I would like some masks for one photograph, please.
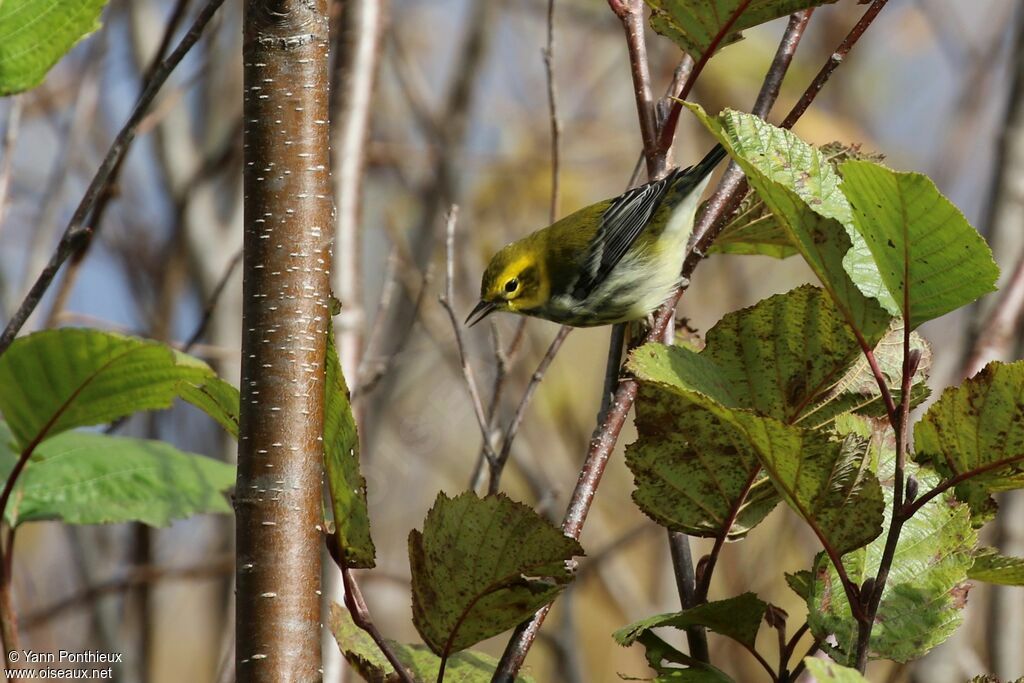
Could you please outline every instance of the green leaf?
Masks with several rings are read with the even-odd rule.
[[[709,50],[714,39],[727,25],[730,18],[742,4],[740,0],[708,0],[700,2],[689,0],[646,0],[651,9],[651,25],[654,30],[672,40],[695,60],[699,60]],[[836,0],[753,0],[732,25],[729,32],[719,44],[719,48],[742,39],[741,31],[804,9],[830,3]]]
[[[851,160],[842,164],[843,190],[853,207],[853,218],[858,231],[863,235],[887,288],[913,328],[959,308],[994,290],[999,271],[984,240],[970,224],[956,206],[943,196],[928,177],[918,173],[898,173],[875,163]]]
[[[804,660],[807,670],[817,683],[869,683],[867,679],[855,669],[842,666],[834,662],[824,660],[814,657],[806,657]]]
[[[929,409],[915,427],[915,460],[936,470],[946,479],[975,473],[956,487],[957,498],[969,502],[977,520],[983,520],[995,506],[988,494],[1024,487],[1024,360],[1009,364],[992,362],[972,378],[965,380],[960,386],[947,389]]]
[[[645,656],[650,666],[658,675],[654,683],[733,683],[732,679],[715,667],[696,660],[680,652],[649,630],[638,636],[635,642],[640,643],[645,649]],[[620,674],[624,680],[649,680],[626,677]],[[681,664],[686,666],[674,666],[670,664]]]
[[[85,36],[99,28],[99,16],[107,0],[4,0],[0,5],[0,96],[21,92],[40,84],[51,67]]]
[[[867,442],[850,436],[844,440],[790,425],[832,389],[859,357],[858,344],[821,290],[807,286],[764,300],[753,307],[729,314],[708,333],[706,347],[700,354],[683,348],[649,344],[634,351],[627,366],[641,382],[652,389],[642,394],[638,410],[639,439],[629,459],[638,483],[638,502],[652,517],[683,526],[703,527],[704,534],[734,506],[758,469],[749,454],[754,454],[786,501],[810,524],[823,542],[840,553],[860,547],[881,532],[881,490],[871,470],[863,465]],[[674,488],[685,493],[687,500],[672,511],[668,503],[655,500]],[[688,404],[710,412],[716,420],[688,418]],[[704,519],[693,514],[692,505],[707,505]]]
[[[335,529],[347,566],[354,568],[370,568],[375,566],[375,550],[370,532],[370,525],[366,499],[366,483],[359,469],[359,437],[349,398],[349,393],[336,351],[333,330],[329,330],[327,347],[324,416],[324,457],[328,487],[330,492]]]
[[[237,440],[239,429],[239,391],[233,386],[215,375],[211,375],[198,382],[190,381],[182,382],[177,388],[177,392],[182,399],[194,405],[211,417],[229,434]]]
[[[198,360],[174,351],[162,344],[108,332],[78,328],[64,328],[39,332],[17,339],[0,358],[0,410],[13,432],[19,451],[31,443],[73,428],[105,423],[136,412],[169,408],[176,396],[187,398],[212,414],[222,425],[230,426],[232,412],[237,416],[237,392],[218,380],[210,367]]]
[[[633,499],[639,508],[659,524],[673,530],[699,536],[717,537],[728,524],[728,538],[739,539],[759,523],[778,503],[778,494],[765,476],[759,474],[761,467],[756,454],[736,428],[705,410],[696,408],[674,394],[645,384],[641,387],[636,406],[637,441],[626,448],[626,463],[633,474],[635,483]]]
[[[332,601],[330,608],[330,628],[345,658],[368,683],[396,683],[400,680],[393,667],[370,636],[356,625],[348,611]],[[488,683],[497,667],[497,660],[480,652],[467,651],[453,655],[447,662],[444,680],[448,683]],[[432,683],[436,680],[441,660],[425,646],[404,644],[389,640],[388,644],[414,680],[426,683]],[[520,674],[515,677],[515,683],[534,683],[530,677]]]
[[[950,636],[959,625],[968,590],[967,573],[974,561],[973,552],[976,540],[967,506],[956,502],[952,495],[943,494],[928,502],[904,524],[878,610],[869,646],[869,656],[905,662],[918,658]],[[823,645],[824,649],[839,663],[850,666],[854,661],[858,627],[850,612],[849,604],[837,574],[826,558],[819,556],[816,562],[813,592],[809,601],[809,623],[813,634],[821,640],[834,636],[837,645]],[[858,585],[876,576],[885,543],[883,535],[867,546],[844,557],[843,563],[851,580]],[[879,478],[886,483],[884,488],[887,529],[892,505],[892,484],[894,453],[890,447],[881,459]],[[907,473],[917,478],[923,491],[939,482],[934,473],[913,467],[910,462]]]
[[[785,572],[784,576],[788,586],[800,597],[806,601],[809,597],[812,589],[813,575],[809,570],[801,570],[793,573]]]
[[[852,210],[840,187],[842,181],[822,153],[801,140],[789,131],[778,128],[753,115],[727,110],[716,117],[709,117],[698,105],[686,104],[717,140],[723,144],[745,173],[749,182],[784,229],[791,244],[795,246],[821,281],[845,319],[852,327],[865,333],[887,326],[889,315],[899,310],[888,291],[866,244],[853,225]]]
[[[574,564],[572,557],[584,554],[579,543],[548,523],[529,507],[500,494],[480,499],[470,491],[452,499],[440,492],[425,521],[423,533],[413,529],[409,537],[414,625],[433,652],[443,656],[463,649],[515,626],[553,599],[572,579]]]
[[[722,229],[709,250],[712,253],[726,253],[740,255],[762,255],[783,259],[799,253],[785,230],[758,194],[748,187],[736,212]],[[862,151],[859,146],[850,146],[835,142],[820,147],[821,152],[834,170],[840,163],[848,159],[868,159],[880,162],[884,157]]]
[[[787,232],[756,193],[748,189],[736,213],[722,229],[710,248],[708,253],[722,253],[740,255],[760,255],[783,259],[800,252],[792,243]]]
[[[839,442],[817,432],[789,433],[770,428],[763,431],[772,447],[760,452],[763,466],[786,501],[813,529],[821,542],[841,555],[867,544],[881,533],[883,526],[883,497],[879,481],[871,470],[868,455],[869,441],[851,434]]]
[[[973,566],[968,572],[968,578],[975,580],[993,584],[1019,586],[1024,586],[1024,558],[1001,555],[995,548],[981,548],[976,552]]]
[[[748,647],[752,648],[768,605],[752,593],[748,592],[732,598],[706,603],[684,611],[656,615],[633,623],[615,632],[612,637],[622,646],[630,646],[651,629],[670,626],[679,629],[695,626],[701,626],[732,639]]]
[[[6,513],[6,521],[13,526],[32,521],[59,520],[72,524],[94,524],[136,521],[155,526],[166,526],[173,520],[203,513],[231,513],[231,508],[225,495],[235,484],[235,470],[233,466],[204,456],[183,452],[163,442],[82,432],[67,432],[45,441],[36,449],[15,486]],[[0,479],[6,479],[18,457],[8,449],[11,435],[5,423],[0,422]]]

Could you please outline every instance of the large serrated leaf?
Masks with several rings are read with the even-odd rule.
[[[844,440],[790,425],[858,359],[858,345],[826,297],[816,288],[802,287],[725,317],[708,335],[706,348],[699,354],[684,348],[648,344],[634,351],[627,366],[643,384],[664,393],[651,393],[662,407],[643,401],[637,411],[641,415],[635,473],[641,501],[652,501],[658,490],[674,484],[684,472],[653,462],[651,448],[674,447],[682,453],[692,440],[693,458],[680,458],[677,469],[689,468],[693,477],[686,489],[694,502],[710,502],[716,510],[732,509],[743,482],[755,483],[756,467],[750,467],[749,453],[754,454],[782,496],[813,528],[823,543],[841,553],[867,543],[881,531],[881,491],[870,469],[863,466],[866,445],[852,436]],[[644,423],[643,412],[650,406],[683,421],[687,404],[708,411],[722,425],[716,433],[707,429],[674,436],[654,421]],[[711,466],[699,454],[718,451],[727,470],[715,471],[713,478],[700,474]],[[644,508],[652,517],[671,517],[652,503]],[[713,488],[721,478],[728,478],[729,488]],[[655,466],[667,474],[653,478]],[[689,511],[681,505],[677,520]],[[702,520],[688,515],[689,523]]]
[[[337,354],[333,330],[329,330],[326,360],[323,443],[326,477],[330,495],[335,529],[346,565],[353,568],[372,568],[375,564],[375,549],[371,536],[366,497],[366,482],[359,469],[359,441],[355,419],[352,412],[348,389]]]
[[[757,193],[748,186],[737,210],[715,239],[708,252],[742,255],[761,255],[784,259],[799,252],[790,239],[787,232]],[[881,161],[883,156],[863,151],[860,147],[833,142],[818,148],[835,170],[846,159],[865,159]]]
[[[868,246],[884,282],[912,329],[972,302],[984,294],[994,291],[999,272],[988,246],[955,205],[945,198],[928,177],[918,173],[899,173],[873,162],[850,160],[841,165],[842,190],[852,205],[854,223]]]
[[[965,380],[961,385],[947,389],[929,409],[915,427],[915,461],[932,467],[946,479],[975,473],[956,487],[957,496],[970,504],[978,521],[984,520],[994,507],[989,493],[1024,488],[1024,360],[1009,364],[992,362],[972,378]]]
[[[697,61],[710,49],[716,36],[725,29],[730,19],[742,4],[742,0],[707,0],[700,2],[685,0],[646,0],[651,9],[650,23],[654,30],[672,40]],[[807,8],[829,3],[836,0],[752,0],[731,26],[729,32],[719,44],[719,48],[741,39],[741,31]]]
[[[178,395],[205,410],[229,430],[233,414],[237,417],[237,391],[217,379],[212,369],[201,361],[177,352],[162,344],[109,332],[79,328],[65,328],[39,332],[17,339],[0,358],[0,410],[13,433],[18,449],[73,428],[105,423],[138,411],[166,409]],[[209,384],[209,393],[200,391]]]
[[[754,593],[748,592],[732,598],[706,603],[683,611],[656,615],[633,623],[615,632],[612,637],[621,645],[628,646],[634,643],[645,633],[655,628],[668,627],[683,629],[693,626],[701,626],[737,641],[747,647],[752,648],[767,607],[766,603],[758,598]]]
[[[865,332],[887,327],[889,315],[899,311],[881,276],[864,240],[853,225],[852,209],[841,189],[841,179],[821,152],[801,140],[789,131],[778,128],[753,115],[727,110],[716,117],[709,117],[698,105],[686,104],[738,163],[755,190],[825,287],[848,323],[855,329]]]
[[[579,543],[548,523],[529,507],[511,500],[502,494],[480,498],[470,491],[452,499],[440,492],[424,523],[424,531],[410,531],[409,547],[412,582],[414,624],[428,646],[438,655],[446,656],[514,627],[556,596],[571,581],[573,574],[573,557],[584,554]]]
[[[726,532],[730,539],[740,538],[761,521],[778,503],[778,494],[765,476],[759,475],[760,463],[756,454],[734,427],[708,412],[681,401],[673,394],[644,384],[637,399],[635,424],[640,438],[626,448],[626,462],[636,481],[633,499],[641,510],[659,524],[673,530],[699,536],[718,537],[728,524]]]
[[[99,28],[99,16],[107,0],[4,0],[0,5],[0,96],[16,93],[38,85],[52,66],[83,37]]]
[[[235,467],[204,456],[183,452],[163,442],[82,432],[65,432],[40,444],[16,484],[6,510],[6,521],[13,526],[32,521],[59,520],[72,524],[94,524],[136,521],[155,526],[166,526],[173,520],[203,513],[231,513],[226,494],[235,484]],[[0,481],[7,478],[17,458],[8,448],[12,437],[5,423],[0,422]]]
[[[969,579],[1001,585],[1024,586],[1024,558],[999,554],[995,548],[981,548],[976,552],[974,562],[968,573]]]
[[[354,623],[348,611],[335,603],[330,604],[330,628],[345,658],[368,683],[398,683],[401,679],[371,637]],[[480,652],[467,651],[455,654],[447,662],[444,680],[448,683],[489,683],[497,667],[497,660]],[[413,680],[431,683],[436,680],[441,660],[425,646],[404,644],[389,640],[388,644]],[[515,683],[533,683],[530,677],[518,673]]]
[[[904,524],[878,610],[869,646],[869,656],[903,662],[918,658],[950,636],[959,625],[968,590],[967,573],[974,561],[973,552],[976,540],[967,506],[956,502],[952,495],[946,494],[931,500]],[[820,554],[815,565],[815,576],[809,606],[809,626],[828,653],[842,665],[854,664],[858,625],[852,616],[843,587],[831,563]],[[883,535],[867,546],[845,556],[842,560],[851,581],[858,585],[876,576],[885,543]],[[881,458],[879,477],[884,483],[886,529],[889,524],[892,502],[892,478],[894,453],[890,448]],[[918,470],[909,464],[907,473],[916,477],[923,491],[938,483],[938,477],[926,470]],[[835,645],[828,644],[830,636],[835,638]]]

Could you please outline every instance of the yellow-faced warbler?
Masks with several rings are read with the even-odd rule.
[[[595,326],[642,319],[666,301],[680,281],[681,268],[699,200],[709,180],[710,174],[726,153],[720,145],[715,147],[695,166],[671,171],[663,178],[629,190],[618,197],[593,204],[504,247],[493,256],[482,278],[480,301],[466,320],[472,326],[494,311],[507,311],[579,327]]]

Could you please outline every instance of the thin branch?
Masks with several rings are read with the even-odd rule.
[[[326,537],[326,545],[331,557],[342,573],[346,606],[349,611],[354,623],[371,637],[394,669],[399,679],[404,683],[415,683],[405,666],[396,654],[391,646],[374,623],[357,582],[352,574],[352,570],[348,568],[344,559],[344,551],[335,533]]]
[[[94,208],[108,190],[115,170],[122,162],[136,136],[137,128],[170,74],[199,39],[204,29],[224,0],[209,0],[199,13],[189,30],[172,53],[162,60],[141,94],[128,120],[118,133],[67,226],[53,255],[8,323],[0,337],[0,356],[4,353],[42,299],[64,262],[91,237],[92,227],[85,224]]]
[[[807,109],[827,82],[834,71],[845,59],[850,51],[887,3],[889,0],[874,0],[859,20],[828,59],[796,104],[781,124],[782,128],[791,128]]]
[[[543,51],[547,88],[551,134],[551,151],[552,183],[549,218],[553,224],[559,213],[560,187],[560,148],[561,126],[559,118],[557,98],[557,88],[554,71],[555,23],[554,18],[555,0],[548,0],[547,11],[547,43]]]
[[[27,614],[22,621],[23,628],[28,629],[37,627],[74,609],[86,606],[105,596],[123,592],[140,585],[173,580],[177,581],[208,578],[218,578],[231,573],[234,567],[234,555],[226,555],[197,565],[182,567],[169,567],[154,565],[137,565],[132,567],[127,575],[91,585],[69,596]]]
[[[469,361],[462,333],[462,328],[454,311],[453,303],[454,259],[454,238],[459,206],[452,204],[446,220],[446,270],[444,292],[438,299],[446,311],[452,326],[464,379],[467,386],[475,416],[483,438],[483,445],[489,465],[493,466],[498,461],[493,446],[487,416],[485,412],[474,373]]]
[[[903,520],[907,520],[931,500],[952,488],[976,476],[1024,461],[1024,453],[998,460],[977,468],[972,469],[945,480],[904,507],[898,514]]]
[[[698,578],[695,574],[691,548],[689,538],[686,534],[669,530],[668,535],[670,553],[677,590],[680,596],[681,607],[685,610],[696,606],[701,602],[697,587],[698,583]],[[710,663],[710,658],[705,627],[698,625],[692,625],[685,628],[690,655],[698,661]]]
[[[635,378],[625,377],[620,379],[600,426],[591,442],[562,525],[562,531],[576,539],[581,531],[602,474],[637,394],[638,386]],[[742,173],[726,174],[713,197],[705,206],[695,228],[695,246],[684,262],[683,273],[684,284],[659,312],[647,339],[655,341],[662,337],[688,279],[717,234],[716,227],[726,215],[726,211],[734,197],[737,204],[742,195],[739,190],[742,179]],[[494,679],[500,683],[510,683],[520,668],[549,610],[550,605],[540,609],[531,620],[520,625],[515,631],[504,652]],[[834,67],[827,70],[823,80],[816,79],[791,115],[794,124],[814,99],[833,71]],[[881,9],[871,5],[861,20],[841,44],[847,53]],[[621,0],[610,0],[613,9],[623,6]],[[876,4],[884,5],[886,0],[876,0]]]
[[[570,327],[562,326],[552,341],[534,373],[531,377],[513,417],[503,437],[502,448],[491,468],[488,489],[488,494],[494,494],[498,492],[500,485],[500,479],[504,468],[510,456],[513,443],[523,420],[528,407],[536,390],[565,339],[571,331]]]
[[[242,259],[243,254],[240,249],[231,260],[210,295],[205,305],[199,322],[195,330],[185,343],[182,350],[187,353],[198,343],[205,333],[217,304],[233,274]]]
[[[732,28],[751,3],[752,0],[743,0],[736,8],[716,34],[695,64],[684,84],[677,94],[660,133],[656,149],[658,153],[665,154],[672,146],[683,102],[686,98],[708,62],[726,36],[731,32]]]
[[[639,124],[649,179],[655,180],[665,173],[664,163],[666,158],[657,154],[657,126],[646,47],[643,0],[609,0],[609,4],[622,23],[625,33]]]

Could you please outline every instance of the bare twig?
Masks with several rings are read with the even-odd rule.
[[[189,30],[172,53],[162,60],[141,94],[128,120],[118,133],[67,226],[54,254],[0,335],[0,356],[4,353],[43,297],[64,262],[90,238],[93,228],[85,224],[89,216],[107,191],[116,169],[122,162],[136,136],[137,128],[158,93],[171,73],[198,40],[202,32],[224,0],[209,0],[199,13]]]
[[[491,468],[488,489],[490,495],[498,492],[500,485],[500,479],[504,468],[510,456],[513,443],[535,391],[565,339],[571,331],[570,327],[562,325],[539,364],[536,370],[531,377],[513,417],[503,436],[502,448]]]
[[[462,328],[454,311],[453,304],[454,258],[454,236],[458,213],[458,205],[452,205],[446,220],[446,270],[444,291],[439,300],[449,316],[456,342],[462,371],[470,397],[475,416],[483,437],[483,445],[489,466],[493,466],[498,461],[493,446],[487,416],[485,412],[474,373],[469,361],[462,333]]]
[[[26,629],[38,627],[74,609],[86,606],[104,596],[123,592],[140,585],[173,580],[177,581],[210,578],[219,578],[232,572],[234,565],[234,555],[225,555],[196,565],[183,567],[169,567],[154,565],[138,565],[131,567],[127,575],[91,585],[76,593],[27,614],[22,621],[22,626]]]
[[[345,602],[354,623],[371,637],[392,666],[400,680],[404,683],[415,683],[405,666],[397,656],[393,649],[373,621],[360,589],[344,559],[344,551],[336,535],[332,534],[326,537],[326,544],[330,555],[342,573],[344,585]]]
[[[231,260],[210,295],[204,307],[200,320],[193,333],[184,344],[182,350],[187,353],[198,343],[205,333],[220,297],[242,259],[242,253],[240,249]]]
[[[552,224],[556,219],[559,213],[560,187],[560,147],[561,125],[558,112],[557,93],[557,88],[554,71],[555,24],[554,20],[555,0],[548,0],[547,11],[547,44],[543,51],[543,55],[546,75],[551,133],[551,149],[552,185],[549,217]]]
[[[684,84],[677,94],[666,119],[660,131],[656,148],[658,153],[665,154],[672,146],[679,117],[681,113],[682,103],[686,98],[708,62],[724,39],[731,31],[736,22],[750,4],[752,0],[743,0],[736,8],[717,33],[709,45],[703,52],[690,72]]]
[[[608,410],[590,445],[562,525],[563,533],[578,538],[605,467],[637,394],[638,386],[634,378],[624,377],[618,383]],[[725,216],[731,201],[739,201],[742,173],[727,174],[715,194],[705,207],[695,226],[695,243],[692,251],[684,262],[683,277],[686,282],[717,234],[717,227]],[[538,611],[531,620],[519,626],[505,649],[494,680],[503,683],[511,682],[518,671],[550,608],[546,606]],[[800,117],[814,99],[835,68],[825,66],[787,119],[792,118],[789,127]],[[876,0],[841,44],[842,55],[846,54],[877,14],[887,0]],[[647,339],[654,341],[661,339],[668,323],[674,314],[675,306],[686,287],[682,287],[659,312]],[[622,0],[609,0],[614,9],[622,6]]]
[[[831,75],[840,64],[887,3],[889,0],[874,0],[851,30],[821,68],[812,82],[781,124],[782,128],[791,128],[803,114],[829,79]]]

